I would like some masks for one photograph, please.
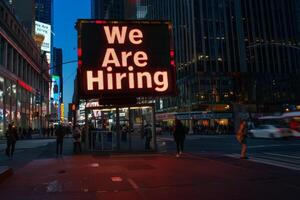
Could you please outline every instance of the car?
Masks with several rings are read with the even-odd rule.
[[[279,125],[263,124],[265,125],[259,125],[259,126],[248,131],[248,135],[253,138],[285,138],[294,136],[294,131],[285,126]]]

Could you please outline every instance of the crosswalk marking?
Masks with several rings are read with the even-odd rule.
[[[293,153],[292,155],[288,154],[278,153],[265,152],[263,153],[257,153],[249,154],[249,161],[254,162],[261,163],[274,166],[285,168],[293,170],[300,171],[300,156],[300,152]],[[240,158],[240,154],[232,153],[234,154],[226,154],[226,156],[236,158]]]
[[[266,153],[264,154],[278,156],[285,157],[289,158],[300,159],[300,156],[294,156],[282,154],[272,153]]]

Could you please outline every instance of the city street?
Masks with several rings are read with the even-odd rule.
[[[249,161],[257,162],[266,164],[295,170],[300,171],[300,138],[280,139],[254,139],[248,138],[248,149]],[[222,155],[235,158],[239,158],[241,156],[239,154],[241,146],[237,142],[233,135],[229,135],[221,136],[222,135],[210,136],[193,135],[187,137],[185,147],[185,151],[190,153],[197,154],[207,154],[205,153]],[[175,146],[173,142],[173,138],[169,136],[161,136],[160,139],[160,148],[162,152],[171,152],[176,150]]]
[[[239,146],[233,136],[205,136],[193,135],[186,138],[186,152],[179,158],[175,157],[175,145],[170,136],[163,136],[159,138],[160,153],[135,155],[131,154],[94,154],[72,155],[72,139],[65,139],[64,156],[60,158],[55,158],[55,143],[51,140],[35,140],[22,141],[33,148],[17,149],[14,160],[10,161],[1,155],[0,166],[7,165],[13,167],[15,173],[1,183],[0,191],[1,199],[53,199],[136,199],[232,199],[298,199],[300,188],[299,180],[300,176],[299,147],[300,143],[299,139],[283,140],[249,140],[249,160],[242,160],[238,159]],[[279,162],[282,166],[276,166]],[[267,164],[262,164],[263,160]]]

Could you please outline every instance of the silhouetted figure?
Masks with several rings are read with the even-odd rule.
[[[145,147],[146,150],[150,150],[151,149],[150,144],[152,137],[152,126],[150,124],[146,124],[144,128],[145,145]]]
[[[54,134],[54,127],[52,125],[50,128],[50,135],[53,136]]]
[[[174,139],[176,143],[177,151],[176,157],[178,157],[182,154],[184,147],[184,142],[185,138],[186,130],[181,121],[177,119],[175,121],[174,135]]]
[[[32,138],[33,130],[30,126],[28,129],[27,135],[28,134],[27,138],[28,136],[28,139],[31,139]]]
[[[242,145],[241,152],[241,157],[239,158],[243,159],[247,159],[248,157],[246,156],[247,146],[247,122],[245,120],[241,120],[239,127],[239,128],[236,134],[236,138],[241,145]]]
[[[63,125],[59,125],[56,130],[55,132],[56,138],[56,156],[59,157],[57,156],[62,156],[63,146],[63,141],[65,134],[65,129],[61,126]]]
[[[73,131],[73,140],[74,138],[73,145],[73,152],[76,153],[81,152],[81,131],[78,126],[76,126]]]
[[[11,160],[12,158],[14,153],[15,147],[16,142],[18,138],[17,130],[13,123],[12,123],[8,125],[8,130],[6,132],[7,143],[6,154]]]

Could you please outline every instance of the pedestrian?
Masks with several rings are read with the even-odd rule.
[[[247,124],[246,120],[242,119],[239,126],[238,131],[236,133],[236,138],[238,141],[242,146],[241,150],[241,154],[240,158],[243,159],[248,159],[247,154],[246,156],[247,146]]]
[[[121,140],[124,142],[128,141],[127,140],[128,128],[125,123],[122,128],[121,135]]]
[[[81,152],[81,131],[78,126],[75,126],[74,130],[73,128],[73,140],[74,138],[73,145],[73,151],[74,153]]]
[[[51,138],[54,134],[54,129],[53,124],[50,128],[50,132]]]
[[[18,138],[17,130],[16,127],[15,128],[13,121],[12,123],[8,125],[8,130],[6,131],[7,145],[6,151],[5,151],[7,156],[11,159],[13,158],[14,151],[15,149],[15,145]]]
[[[151,149],[150,144],[150,143],[152,139],[152,127],[151,125],[147,123],[144,128],[145,145],[145,150],[149,150]]]
[[[177,152],[176,157],[179,157],[183,152],[184,146],[184,142],[185,138],[186,130],[181,121],[177,119],[175,121],[174,134],[173,132],[175,143],[176,141]]]
[[[56,138],[56,156],[59,157],[57,156],[62,156],[63,146],[63,140],[65,135],[65,131],[63,127],[61,126],[63,125],[59,125],[55,132]]]

